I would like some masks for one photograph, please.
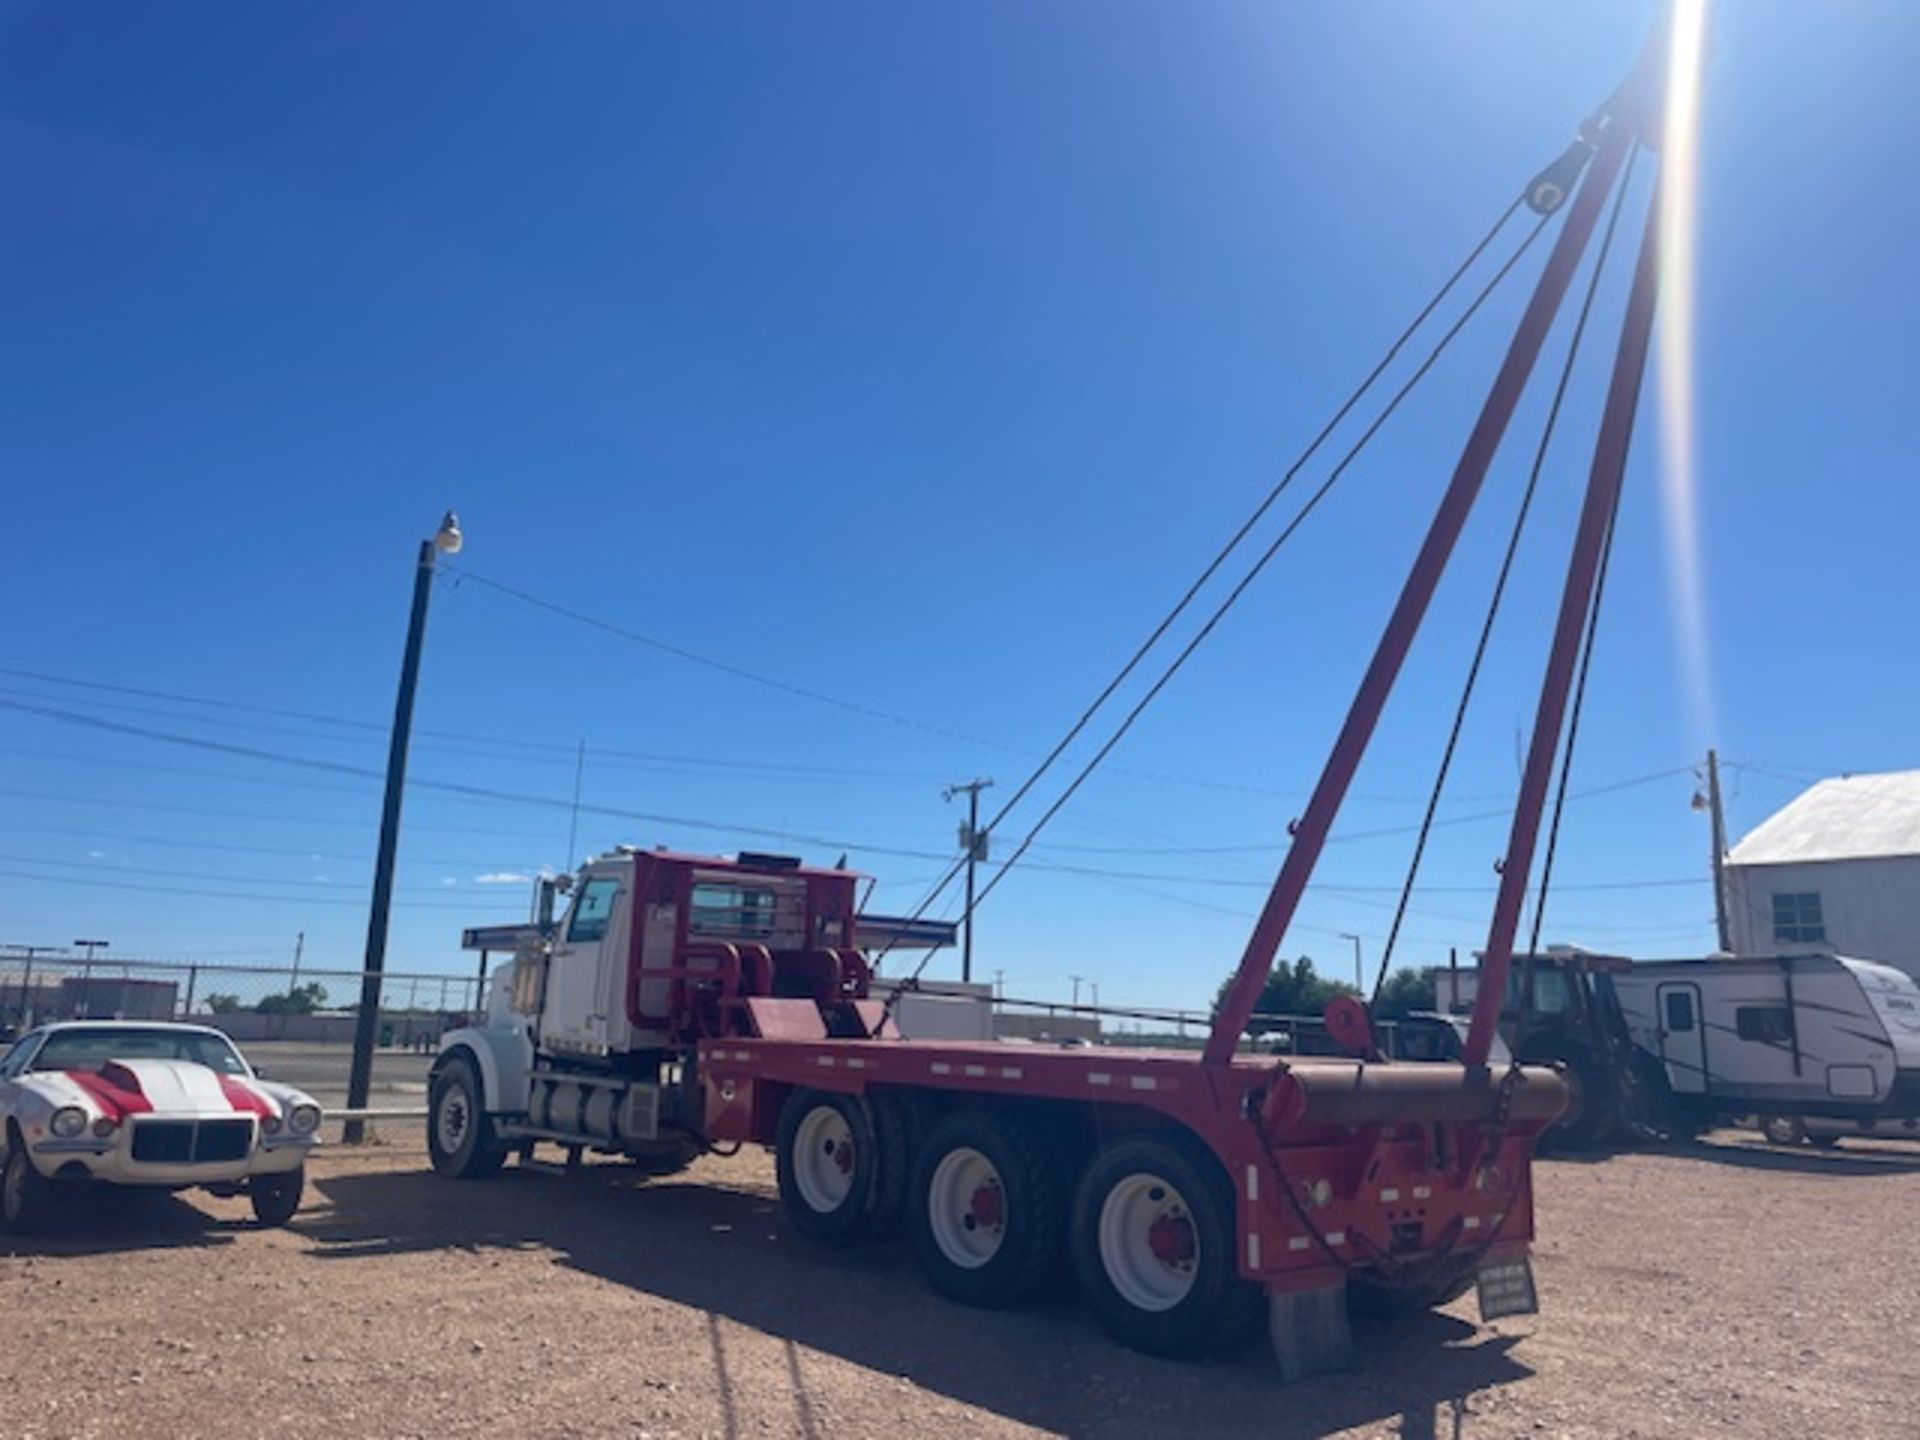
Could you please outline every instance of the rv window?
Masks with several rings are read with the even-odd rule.
[[[1792,1019],[1790,1011],[1784,1006],[1749,1006],[1736,1008],[1736,1030],[1740,1039],[1770,1044],[1786,1045],[1792,1040]]]
[[[614,877],[588,880],[574,903],[567,932],[568,942],[597,942],[605,936],[619,883]]]
[[[1816,892],[1792,893],[1777,892],[1772,895],[1773,935],[1776,942],[1795,944],[1825,943],[1826,939],[1820,894]]]
[[[1667,992],[1664,999],[1667,1031],[1674,1033],[1684,1033],[1694,1030],[1694,1011],[1691,991],[1676,989]]]

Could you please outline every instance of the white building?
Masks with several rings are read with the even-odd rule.
[[[1920,978],[1920,770],[1833,778],[1819,782],[1755,829],[1728,853],[1725,876],[1729,925],[1734,951],[1745,956],[1821,952],[1890,963]]]

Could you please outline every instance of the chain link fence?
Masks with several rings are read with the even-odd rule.
[[[270,967],[150,959],[0,954],[0,1035],[10,1038],[39,1023],[81,1019],[183,1021],[211,1026],[227,1033],[266,1077],[305,1089],[330,1110],[344,1106],[364,972],[292,964]],[[381,977],[370,1107],[408,1110],[425,1105],[426,1073],[444,1031],[469,1022],[485,1011],[485,978],[477,969],[463,973],[385,972]]]

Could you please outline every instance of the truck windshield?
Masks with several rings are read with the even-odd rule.
[[[224,1036],[195,1031],[97,1027],[56,1031],[48,1037],[30,1066],[34,1071],[83,1070],[98,1069],[109,1061],[152,1059],[188,1061],[227,1075],[244,1076],[248,1073],[244,1062]]]

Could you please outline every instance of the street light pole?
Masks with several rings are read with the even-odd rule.
[[[1354,953],[1355,975],[1355,989],[1364,996],[1366,992],[1363,976],[1362,941],[1359,935],[1347,932],[1341,932],[1339,937],[1352,942]]]
[[[347,1096],[347,1109],[364,1109],[368,1103],[389,924],[394,869],[409,742],[422,643],[437,553],[457,553],[464,541],[455,514],[448,511],[434,537],[420,544],[409,622],[390,741],[385,790],[373,882],[368,931]],[[364,1137],[364,1121],[349,1118],[342,1136],[346,1143],[359,1143]]]

